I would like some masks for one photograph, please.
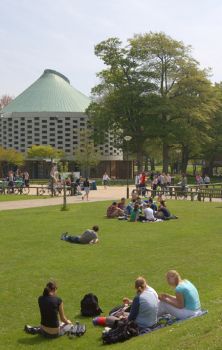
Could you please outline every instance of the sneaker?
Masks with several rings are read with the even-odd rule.
[[[39,333],[39,327],[34,327],[29,325],[25,325],[24,327],[24,331],[28,334],[30,334],[35,335]]]
[[[64,233],[63,233],[60,238],[62,240],[66,240],[66,238],[68,234],[68,232]]]

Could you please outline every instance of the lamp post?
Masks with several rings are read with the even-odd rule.
[[[126,146],[127,162],[127,191],[126,196],[128,200],[129,197],[129,167],[128,160],[129,156],[128,147],[128,143],[132,138],[131,136],[127,136],[127,134],[124,138],[124,139],[126,142]]]

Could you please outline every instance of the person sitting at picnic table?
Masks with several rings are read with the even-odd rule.
[[[115,218],[121,216],[123,216],[124,215],[124,211],[122,209],[118,208],[117,203],[118,202],[113,202],[112,205],[107,208],[107,218]]]
[[[160,316],[167,313],[179,319],[185,319],[189,317],[196,316],[201,313],[201,306],[198,292],[195,286],[188,280],[182,279],[179,273],[175,270],[169,270],[166,275],[166,278],[169,285],[175,289],[175,296],[170,295],[165,293],[166,294],[159,294],[159,300],[160,300],[158,308],[158,316]]]
[[[98,236],[97,233],[99,230],[99,226],[96,225],[91,228],[93,229],[88,229],[82,234],[77,236],[68,234],[68,232],[62,234],[60,239],[71,243],[84,244],[95,244],[99,242]]]

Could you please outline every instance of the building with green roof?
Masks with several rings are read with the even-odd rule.
[[[54,70],[46,69],[39,79],[38,79],[4,108],[0,112],[0,144],[5,148],[14,148],[21,152],[26,153],[27,149],[33,145],[50,145],[65,152],[67,159],[72,159],[76,149],[80,147],[81,143],[81,132],[87,129],[88,116],[84,113],[90,102],[90,99],[70,85],[70,81],[62,74]],[[98,149],[101,154],[102,160],[117,160],[122,159],[122,152],[114,148],[112,144],[112,136],[108,135],[106,144],[100,145]]]

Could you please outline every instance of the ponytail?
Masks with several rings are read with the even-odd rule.
[[[55,282],[51,281],[50,282],[49,281],[43,291],[43,296],[49,296],[50,294],[50,292],[55,291],[57,288],[57,286]]]
[[[135,282],[135,287],[139,293],[141,293],[146,289],[147,285],[146,280],[142,277],[138,277]]]

